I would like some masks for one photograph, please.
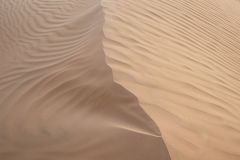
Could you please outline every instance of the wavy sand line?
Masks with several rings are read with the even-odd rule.
[[[108,64],[112,67],[114,75],[114,80],[128,89],[137,96],[145,111],[151,116],[161,129],[163,136],[166,141],[172,159],[177,160],[193,160],[197,159],[212,160],[236,160],[240,159],[240,108],[240,37],[240,14],[239,9],[240,5],[239,1],[231,0],[230,1],[224,0],[213,1],[203,0],[190,1],[180,0],[176,1],[172,0],[115,0],[103,0],[105,16],[105,22],[104,31],[105,35],[104,46]]]
[[[0,159],[9,160],[35,160],[39,159],[50,160],[56,159],[100,160],[154,160],[158,159],[166,160],[170,159],[166,148],[157,127],[147,114],[142,110],[136,97],[124,88],[113,81],[111,68],[106,65],[102,42],[103,13],[99,0],[63,0],[51,1],[39,0],[35,1],[23,0],[16,0],[10,1],[0,0],[0,109]]]

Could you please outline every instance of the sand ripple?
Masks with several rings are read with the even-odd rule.
[[[106,22],[104,28],[105,37],[104,46],[108,62],[113,69],[114,75],[114,79],[136,95],[144,108],[156,122],[161,129],[171,155],[172,159],[177,160],[240,160],[240,60],[240,5],[239,1],[231,0],[215,0],[211,1],[203,0],[196,0],[192,1],[188,0],[119,0],[115,1],[111,0],[103,0]]]
[[[9,160],[69,160],[154,160],[159,159],[168,160],[169,156],[157,127],[139,105],[135,96],[113,81],[111,69],[106,64],[103,52],[102,37],[103,14],[99,0],[0,0],[0,159]]]

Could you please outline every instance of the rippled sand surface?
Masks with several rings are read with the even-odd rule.
[[[103,0],[105,19],[104,31],[105,35],[104,46],[108,64],[112,67],[114,75],[114,80],[128,89],[138,97],[141,105],[144,109],[154,120],[159,126],[170,153],[172,160],[240,160],[240,9],[240,1],[234,0],[114,0]]]
[[[171,155],[171,160],[240,160],[240,2],[235,0],[101,0],[0,0],[0,160],[133,160],[169,160]]]
[[[7,160],[170,160],[169,155],[157,126],[143,110],[140,106],[136,97],[113,80],[111,68],[106,65],[102,42],[103,36],[103,15],[100,0],[0,0],[0,160]]]

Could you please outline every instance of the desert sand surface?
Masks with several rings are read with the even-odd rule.
[[[171,160],[240,160],[240,1],[232,0],[83,0],[0,0],[0,160]]]
[[[104,20],[102,6],[99,0],[55,0],[51,1],[41,0],[0,0],[0,160],[147,160],[170,160],[169,155],[157,126],[141,107],[136,97],[126,89],[114,82],[111,69],[106,63],[102,45],[103,35],[103,24]]]
[[[105,16],[104,34],[105,32],[104,48],[108,63],[113,70],[114,80],[129,90],[136,95],[145,111],[150,115],[160,128],[164,139],[169,150],[172,160],[240,160],[240,9],[240,1],[234,0],[115,0],[103,0],[102,4],[104,8]]]

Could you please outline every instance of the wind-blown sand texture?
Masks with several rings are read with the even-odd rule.
[[[141,105],[160,127],[164,139],[168,147],[172,160],[240,160],[240,9],[240,1],[234,0],[115,0],[103,0],[103,4],[105,13],[105,22],[104,30],[105,36],[104,47],[108,63],[112,67],[114,74],[114,80],[118,82],[137,96]]]
[[[102,46],[103,32],[103,13],[99,0],[56,0],[52,1],[40,0],[0,0],[0,109],[0,160],[147,160],[170,160],[169,155],[159,131],[155,124],[139,105],[136,97],[128,91],[113,81],[111,69],[106,64]]]
[[[238,0],[104,0],[0,0],[0,160],[133,160],[170,160],[170,155],[172,160],[240,160],[240,4]],[[162,136],[159,131],[160,127]]]

